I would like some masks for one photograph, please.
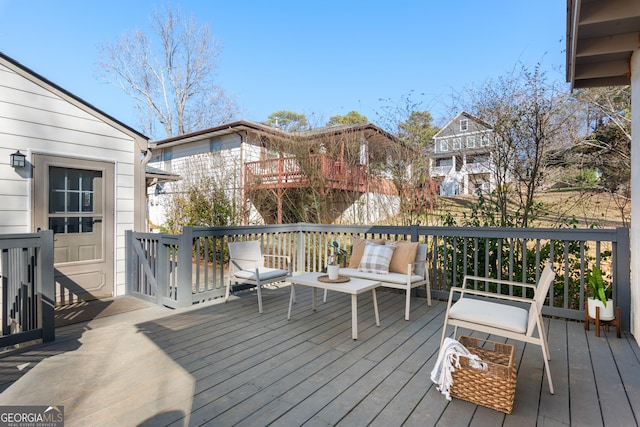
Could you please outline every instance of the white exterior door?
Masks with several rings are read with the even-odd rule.
[[[54,258],[57,304],[66,304],[79,301],[114,296],[114,228],[114,167],[113,163],[35,154],[33,175],[34,229],[49,229],[54,231]]]

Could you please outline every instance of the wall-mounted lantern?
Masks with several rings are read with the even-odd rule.
[[[10,155],[10,165],[15,168],[21,168],[25,167],[26,161],[26,155],[21,153],[18,149],[18,151]]]

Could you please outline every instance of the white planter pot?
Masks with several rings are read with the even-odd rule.
[[[339,265],[337,264],[329,264],[327,267],[327,273],[330,280],[337,280],[339,276]]]
[[[588,310],[588,314],[590,318],[595,319],[596,317],[596,307],[600,307],[599,314],[600,320],[607,321],[615,319],[613,299],[608,299],[606,306],[598,299],[588,298],[587,304]]]

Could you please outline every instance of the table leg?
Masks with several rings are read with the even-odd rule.
[[[376,325],[379,327],[380,326],[379,315],[377,304],[376,288],[375,290],[375,287],[372,291],[373,302],[375,317],[376,321]]]
[[[357,297],[356,293],[351,295],[352,315],[352,337],[355,341],[358,337],[357,313],[358,310],[357,303]]]
[[[312,310],[315,311],[316,311],[316,287],[312,287]]]
[[[287,320],[291,319],[290,318],[292,306],[293,301],[295,297],[294,298],[295,293],[294,289],[294,285],[295,284],[291,283],[290,299],[288,311]]]

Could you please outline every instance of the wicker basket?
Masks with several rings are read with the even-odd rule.
[[[475,339],[470,337],[462,336],[457,340],[468,349],[470,353],[479,356],[487,365],[487,370],[481,370],[470,367],[468,357],[460,357],[460,368],[456,368],[452,374],[453,383],[450,389],[450,396],[499,411],[510,414],[513,407],[516,385],[516,371],[513,345],[497,343],[492,341]]]

